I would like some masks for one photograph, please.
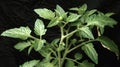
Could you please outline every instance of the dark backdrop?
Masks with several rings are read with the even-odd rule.
[[[119,31],[120,25],[120,1],[118,0],[0,0],[0,34],[5,30],[11,28],[22,26],[29,26],[31,29],[33,26],[35,21],[38,16],[33,10],[33,9],[38,8],[45,8],[54,9],[56,5],[57,4],[58,4],[64,8],[66,10],[72,7],[77,7],[83,4],[83,3],[87,3],[88,4],[88,8],[91,9],[95,8],[103,12],[112,12],[117,13],[113,16],[112,17],[119,22],[118,23],[114,28],[106,28],[107,32],[106,31],[104,35],[105,35],[114,40],[119,47],[120,49],[120,29]],[[38,58],[36,59],[40,58],[38,57],[39,55],[34,52],[30,55],[28,57],[26,50],[22,52],[20,52],[16,50],[13,48],[14,44],[16,44],[19,40],[14,39],[5,37],[0,37],[0,67],[19,67],[17,66],[28,60]],[[100,46],[97,47],[97,51],[99,55],[99,64],[95,66],[98,67],[120,67],[120,62],[116,60],[116,56],[111,52],[103,48]],[[47,39],[50,40],[55,37],[59,35],[57,31],[55,31],[56,28],[52,29],[47,33],[49,33],[48,38],[52,38],[51,39]],[[45,24],[47,24],[46,22]]]

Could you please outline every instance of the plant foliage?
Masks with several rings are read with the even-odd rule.
[[[32,29],[31,31],[29,27],[24,27],[9,29],[5,31],[0,35],[3,36],[14,38],[18,38],[23,40],[23,42],[20,42],[18,43],[14,46],[17,50],[22,51],[25,49],[28,49],[28,54],[30,54],[31,50],[33,50],[37,51],[40,55],[44,57],[42,60],[36,60],[34,59],[30,61],[25,62],[24,64],[20,65],[20,67],[94,67],[96,63],[97,64],[99,63],[98,60],[98,56],[97,52],[94,47],[94,42],[99,42],[105,48],[115,53],[118,58],[119,54],[119,51],[117,45],[112,40],[107,37],[103,36],[104,30],[104,29],[106,26],[113,27],[117,22],[113,19],[110,16],[114,13],[107,13],[105,14],[95,9],[91,10],[87,10],[87,5],[85,4],[80,7],[76,8],[71,8],[69,12],[66,12],[63,8],[58,5],[56,7],[55,11],[50,10],[46,8],[41,8],[33,10],[43,19],[49,20],[49,24],[46,26],[45,26],[43,21],[39,19],[36,20],[34,27],[34,32],[38,37],[31,35]],[[47,40],[43,38],[46,33],[48,28],[52,28],[53,27],[56,26],[60,28],[61,35],[60,38],[57,38],[55,39],[51,42],[45,41]],[[72,54],[75,57],[69,57],[68,55],[73,51],[77,49],[80,49]],[[82,50],[90,60],[88,61],[87,59],[83,59],[84,53],[83,55]],[[95,36],[96,35],[93,31],[94,28],[97,28],[97,30],[98,34],[99,35]],[[99,43],[98,45],[100,45]]]

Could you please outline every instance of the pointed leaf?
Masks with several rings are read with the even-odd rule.
[[[103,47],[115,53],[117,57],[118,56],[119,58],[119,51],[118,47],[114,42],[113,40],[109,39],[110,38],[103,36],[101,36],[96,39],[101,42]]]
[[[91,63],[86,60],[84,61],[80,64],[79,63],[78,67],[95,67],[95,64]]]
[[[68,22],[73,22],[77,20],[80,16],[81,15],[74,14],[70,14],[70,16],[67,16],[69,17],[65,20]]]
[[[98,10],[94,9],[92,10],[88,11],[85,13],[88,17],[89,16],[93,14]]]
[[[82,49],[86,54],[93,62],[97,64],[98,62],[98,55],[95,49],[94,48],[93,44],[91,43],[87,43],[89,44],[84,44],[86,45],[82,46]]]
[[[94,39],[94,37],[90,29],[88,28],[90,27],[82,27],[81,29],[80,27],[79,35],[81,35],[83,37],[91,39]]]
[[[69,60],[67,60],[66,64],[65,62],[65,67],[74,67],[75,65],[73,61]]]
[[[106,13],[105,16],[109,17],[115,14],[116,13]]]
[[[45,35],[45,34],[47,30],[46,31],[44,24],[42,23],[44,22],[39,19],[37,19],[35,23],[34,30],[35,34],[40,36]]]
[[[1,35],[1,36],[5,36],[13,38],[19,38],[25,40],[29,37],[30,37],[31,29],[30,31],[29,27],[22,27],[18,28],[15,28],[4,31]]]
[[[84,4],[79,8],[78,13],[82,15],[87,9],[87,4]]]
[[[39,60],[34,60],[26,62],[23,64],[19,66],[21,67],[35,67],[39,62]]]
[[[114,27],[112,26],[118,23],[113,19],[104,15],[94,15],[96,14],[92,15],[86,19],[86,21],[88,24],[86,25],[96,25],[96,26],[104,28],[105,26]]]
[[[31,45],[28,50],[28,56],[30,54],[33,48],[33,45]]]
[[[29,41],[27,42],[22,42],[18,43],[13,47],[16,49],[20,51],[21,51],[30,46],[31,44]]]
[[[41,9],[35,9],[34,11],[41,17],[45,19],[51,20],[52,19],[55,17],[55,13],[50,10],[49,10],[45,8]]]
[[[66,14],[63,8],[58,5],[57,5],[55,10],[58,16],[64,18]]]

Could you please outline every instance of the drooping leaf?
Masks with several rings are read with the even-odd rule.
[[[98,62],[98,55],[95,49],[94,48],[93,44],[91,43],[87,43],[89,44],[84,44],[86,45],[82,46],[82,49],[86,54],[93,62],[97,64]]]
[[[41,50],[41,49],[46,41],[44,40],[35,40],[34,47],[35,50],[37,51]]]
[[[81,15],[74,14],[70,14],[66,20],[68,22],[73,22],[77,20],[80,16]]]
[[[63,17],[55,17],[55,18],[51,20],[47,27],[52,27],[57,25],[61,22],[61,18]]]
[[[39,60],[33,60],[29,61],[24,63],[25,64],[20,65],[20,67],[35,67],[39,62]]]
[[[39,19],[37,19],[35,23],[34,30],[35,34],[40,36],[45,35],[45,34],[47,30],[46,31],[44,24],[42,23],[44,22]]]
[[[67,60],[65,64],[65,67],[74,67],[75,65],[75,63],[71,60]]]
[[[86,60],[84,61],[80,64],[79,63],[78,67],[95,67],[95,64],[91,63]]]
[[[21,51],[30,46],[31,44],[29,41],[27,42],[22,42],[18,43],[13,47],[16,49],[20,51]]]
[[[55,17],[55,13],[52,11],[48,9],[44,8],[42,9],[35,9],[34,11],[41,17],[45,19],[51,20],[52,19]]]
[[[81,60],[82,58],[82,54],[78,53],[75,53],[74,58],[77,60]]]
[[[90,27],[84,27],[80,28],[80,31],[78,32],[80,36],[91,39],[94,39],[94,37],[90,29],[88,28]]]
[[[4,31],[1,35],[1,36],[5,36],[13,38],[19,38],[23,40],[26,40],[29,36],[30,38],[31,29],[30,31],[29,27],[21,27],[19,28],[15,28]]]
[[[119,58],[119,51],[118,47],[114,42],[113,40],[109,39],[110,38],[103,36],[101,36],[96,39],[101,42],[103,47],[115,53],[117,57],[118,56]]]

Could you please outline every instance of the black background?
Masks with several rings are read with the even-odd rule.
[[[106,32],[103,34],[110,38],[115,41],[115,42],[118,46],[120,49],[120,1],[118,0],[0,0],[0,34],[7,29],[23,26],[29,26],[32,30],[35,21],[38,16],[33,10],[36,8],[48,8],[53,10],[55,8],[56,4],[58,4],[66,10],[67,10],[72,7],[77,7],[85,3],[89,4],[88,5],[88,9],[92,9],[95,8],[105,13],[106,12],[113,12],[116,14],[113,16],[112,17],[119,22],[118,23],[114,28],[106,28]],[[35,54],[34,50],[33,53],[29,56],[27,55],[27,51],[20,52],[16,50],[13,48],[14,44],[16,44],[19,40],[4,37],[0,37],[0,67],[19,67],[17,66],[28,60],[37,58],[38,59],[39,59],[38,54]],[[117,60],[115,55],[113,54],[115,53],[110,52],[107,50],[103,48],[100,47],[102,46],[97,46],[96,48],[99,55],[99,64],[95,66],[98,67],[120,67],[120,62]],[[47,33],[49,33],[48,38],[48,40],[52,40],[53,37],[59,36],[58,32],[56,28],[52,29]],[[47,23],[48,22],[44,23],[47,24]]]

